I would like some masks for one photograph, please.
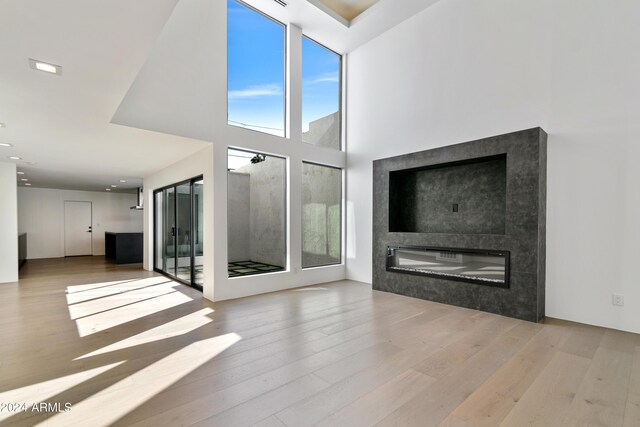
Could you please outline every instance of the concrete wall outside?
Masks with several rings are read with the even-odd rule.
[[[251,255],[250,246],[251,242],[250,233],[250,175],[246,173],[228,172],[228,261],[230,262],[250,260]]]
[[[268,156],[263,162],[247,165],[237,170],[237,172],[249,175],[249,198],[250,202],[249,217],[249,259],[258,262],[286,267],[286,243],[287,239],[286,230],[286,159]],[[236,238],[231,233],[231,225],[228,225],[228,238],[230,248]],[[233,197],[229,188],[229,198]]]
[[[340,150],[340,112],[336,112],[323,117],[309,123],[309,129],[307,132],[303,132],[302,137],[303,142],[325,147]]]
[[[228,258],[229,262],[251,260],[281,266],[286,266],[286,222],[284,160],[268,156],[264,162],[248,165],[228,174]],[[306,163],[303,167],[302,184],[303,217],[302,226],[302,267],[310,267],[341,262],[341,206],[342,170]]]
[[[342,170],[305,163],[303,167],[302,182],[302,267],[309,267],[335,263],[339,263],[341,259],[341,206]]]

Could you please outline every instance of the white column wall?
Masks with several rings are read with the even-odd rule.
[[[17,174],[16,165],[11,163],[0,162],[0,231],[2,238],[0,238],[0,283],[18,282],[18,228],[17,205]]]

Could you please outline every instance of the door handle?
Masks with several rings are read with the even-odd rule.
[[[174,237],[175,237],[175,227],[172,227],[171,230],[171,236]]]
[[[92,233],[92,230],[87,230],[87,232]]]

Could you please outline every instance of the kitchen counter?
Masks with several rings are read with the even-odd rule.
[[[117,264],[142,263],[143,259],[143,232],[137,232],[130,233],[122,232],[105,232],[105,258],[113,261]]]

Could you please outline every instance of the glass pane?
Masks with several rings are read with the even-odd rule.
[[[164,269],[163,260],[163,237],[164,233],[163,228],[163,191],[155,192],[155,208],[154,206],[156,216],[155,221],[155,227],[156,227],[154,240],[155,256],[155,268],[162,270]]]
[[[192,239],[191,226],[191,189],[190,182],[176,186],[177,205],[176,220],[177,265],[177,277],[182,280],[191,283],[191,243]]]
[[[228,150],[228,267],[229,277],[235,277],[281,271],[286,268],[286,160],[278,157],[237,150]]]
[[[164,272],[175,277],[176,272],[175,267],[175,233],[176,229],[175,222],[175,192],[173,187],[164,190],[164,215],[165,219],[164,228],[164,267],[165,265]]]
[[[341,56],[327,49],[303,36],[302,45],[302,67],[303,81],[302,96],[303,142],[341,150],[340,135],[341,126],[340,107],[340,78]]]
[[[228,120],[229,124],[284,137],[285,133],[285,106],[284,89],[285,73],[284,69],[285,59],[285,26],[234,0],[228,0]]]
[[[196,285],[203,286],[203,265],[204,261],[203,256],[203,186],[203,180],[200,180],[193,183],[193,199],[194,221],[193,239],[194,251],[194,282]]]
[[[307,163],[303,163],[302,174],[302,239],[302,268],[341,263],[341,223],[342,201],[342,170],[340,169]]]
[[[440,276],[444,278],[461,279],[487,284],[502,285],[506,284],[506,255],[502,253],[474,253],[450,249],[420,248],[397,248],[389,247],[388,252],[388,270],[416,274],[423,274],[431,276]]]

